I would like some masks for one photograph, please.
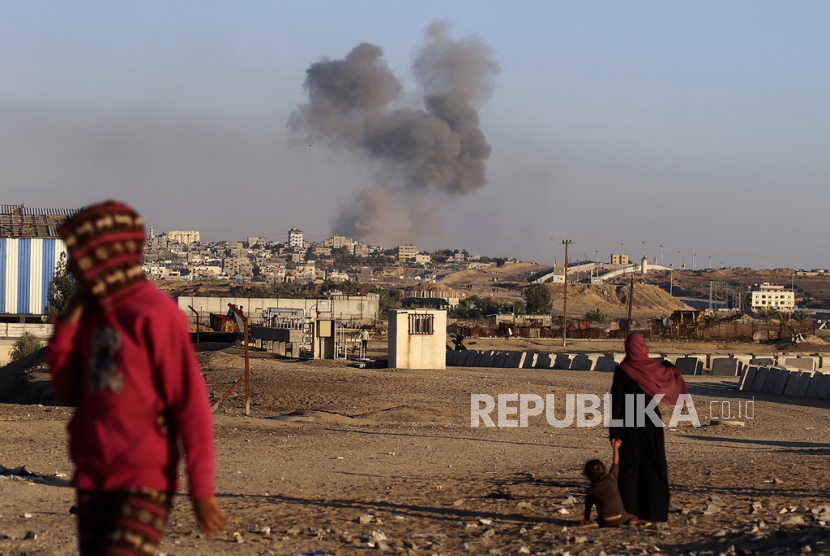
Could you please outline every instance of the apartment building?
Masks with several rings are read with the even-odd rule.
[[[751,298],[750,303],[752,309],[755,310],[762,308],[771,307],[778,310],[792,311],[795,305],[794,300],[794,292],[785,290],[784,285],[772,285],[767,282],[762,284],[756,284],[754,288],[750,293]]]

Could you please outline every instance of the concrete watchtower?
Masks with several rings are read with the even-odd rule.
[[[644,275],[647,273],[648,267],[648,259],[646,255],[644,255],[641,261],[641,274]]]

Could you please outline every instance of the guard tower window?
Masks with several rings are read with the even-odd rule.
[[[433,325],[434,315],[428,314],[409,314],[409,335],[432,335],[434,327]]]

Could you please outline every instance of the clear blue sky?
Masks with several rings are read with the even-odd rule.
[[[305,69],[323,56],[340,59],[362,41],[380,45],[391,68],[412,94],[410,64],[432,20],[450,20],[454,39],[474,34],[491,47],[500,69],[490,99],[480,112],[482,130],[494,149],[487,163],[487,186],[463,197],[443,199],[438,225],[430,237],[388,238],[388,246],[411,241],[424,248],[449,247],[547,262],[562,255],[558,239],[572,238],[577,255],[618,252],[641,256],[644,242],[649,255],[689,263],[694,249],[698,266],[830,267],[825,235],[830,197],[830,32],[830,4],[823,2],[378,2],[374,1],[72,2],[2,1],[0,5],[0,173],[4,203],[72,207],[113,196],[133,203],[159,230],[196,227],[212,238],[257,235],[282,239],[290,226],[300,227],[314,239],[326,237],[338,208],[373,180],[365,159],[320,145],[291,146],[286,119],[304,99]]]

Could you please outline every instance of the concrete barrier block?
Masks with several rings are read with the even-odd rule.
[[[822,379],[817,397],[819,399],[825,400],[830,399],[830,374],[823,374]]]
[[[589,370],[596,370],[596,365],[598,360],[600,356],[599,354],[589,354],[587,356],[589,360],[591,365]]]
[[[819,392],[825,375],[821,373],[815,373],[811,378],[808,386],[805,393],[805,398],[814,399],[818,398]]]
[[[811,371],[802,371],[798,382],[797,388],[795,392],[795,396],[800,397],[805,397],[811,381],[815,375],[815,373]]]
[[[733,355],[733,359],[734,359],[740,362],[743,369],[749,366],[752,359],[752,355],[737,354],[739,355]]]
[[[649,354],[649,356],[650,358],[658,361],[658,362],[662,362],[664,358],[663,357],[661,354]]]
[[[819,368],[826,368],[830,367],[830,356],[819,356]]]
[[[757,372],[759,368],[756,366],[750,366],[747,371],[741,378],[739,382],[738,389],[746,391],[751,389],[754,383]]]
[[[475,367],[491,367],[493,360],[493,352],[489,351],[480,351],[477,356],[475,360]]]
[[[772,367],[776,365],[776,361],[774,357],[753,357],[749,362],[750,365],[767,366]]]
[[[592,369],[593,363],[586,355],[577,355],[573,357],[571,362],[570,369],[573,370],[588,371]]]
[[[504,367],[507,357],[507,353],[499,352],[494,356],[493,361],[491,366],[495,368],[500,368]]]
[[[521,351],[515,351],[507,354],[504,367],[515,368],[521,368],[524,362],[525,356],[525,352]]]
[[[769,373],[769,367],[760,367],[750,366],[744,374],[745,375],[750,374],[752,369],[756,369],[756,372],[751,384],[747,389],[753,392],[762,392]]]
[[[704,365],[708,368],[712,370],[717,366],[720,367],[721,363],[718,363],[723,360],[729,360],[732,358],[727,355],[710,355],[708,360],[708,364]]]
[[[682,374],[689,376],[698,375],[702,374],[703,364],[700,359],[692,357],[683,357],[676,361],[675,365]]]
[[[554,360],[550,353],[540,353],[537,358],[535,368],[548,369],[553,367]]]
[[[567,354],[557,354],[554,360],[553,369],[569,369],[571,364],[572,358],[571,360],[571,355]]]
[[[678,354],[674,353],[676,354],[666,354],[663,356],[665,361],[666,360],[670,362],[674,365],[676,366],[676,361],[681,358],[683,358],[686,356],[683,354]]]
[[[613,372],[616,368],[618,366],[618,362],[612,357],[606,356],[602,356],[598,358],[595,369],[600,372]]]
[[[702,365],[702,368],[709,368],[708,361],[708,355],[704,354],[688,354],[687,353],[686,358],[695,358],[701,361]]]
[[[618,364],[622,362],[625,357],[625,353],[614,353],[613,356],[614,359]]]
[[[525,355],[522,366],[522,368],[535,368],[537,361],[538,357],[538,353],[534,352],[526,352]]]
[[[778,379],[778,375],[782,370],[776,367],[769,367],[767,376],[761,391],[763,393],[773,393],[776,384]]]
[[[816,367],[816,361],[811,357],[789,357],[785,359],[784,364],[788,366],[795,367],[802,370],[810,371],[814,371]]]
[[[783,395],[786,389],[786,386],[789,381],[789,379],[791,372],[790,370],[782,367],[776,367],[779,371],[772,393],[778,395]]]
[[[736,376],[739,374],[740,366],[740,362],[730,358],[717,357],[713,358],[711,370],[713,376]]]
[[[799,387],[801,375],[807,371],[798,371],[798,370],[790,373],[784,392],[784,395],[789,396],[798,397]]]

